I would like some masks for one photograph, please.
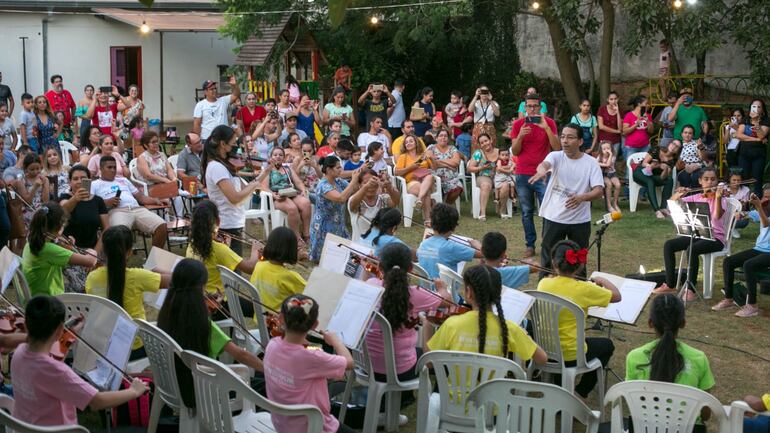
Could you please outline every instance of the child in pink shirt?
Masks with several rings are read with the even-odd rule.
[[[263,361],[268,398],[280,404],[311,404],[319,408],[324,418],[323,433],[353,433],[354,431],[337,420],[330,412],[330,401],[327,385],[327,379],[343,379],[346,370],[353,368],[353,357],[335,333],[323,332],[325,342],[332,347],[338,355],[332,355],[320,350],[307,349],[305,345],[307,333],[317,325],[318,305],[315,300],[304,295],[298,294],[287,297],[281,305],[280,319],[284,326],[285,336],[271,339],[267,347]],[[307,431],[307,419],[301,416],[295,417],[274,414],[270,415],[277,432],[298,432]]]
[[[380,255],[380,268],[385,280],[374,278],[367,281],[367,283],[385,287],[381,304],[380,311],[388,320],[393,331],[393,340],[396,368],[399,380],[405,381],[417,378],[415,368],[418,356],[416,349],[418,336],[415,325],[418,321],[418,313],[439,307],[443,303],[442,299],[451,299],[451,295],[441,280],[437,281],[437,293],[434,295],[423,289],[408,284],[408,272],[412,270],[412,256],[409,247],[402,243],[390,243],[383,248]],[[376,380],[383,382],[387,380],[384,348],[382,331],[377,323],[373,323],[366,337],[366,341]]]
[[[13,412],[13,416],[23,421],[39,426],[78,425],[76,408],[83,410],[88,406],[95,410],[117,406],[139,397],[149,389],[140,379],[134,379],[130,388],[118,391],[99,391],[81,378],[69,367],[64,363],[53,359],[49,354],[52,346],[60,337],[64,329],[65,308],[62,302],[56,298],[43,295],[32,298],[26,306],[26,325],[28,329],[28,343],[21,344],[15,352],[11,362],[11,373],[13,380],[15,402]]]

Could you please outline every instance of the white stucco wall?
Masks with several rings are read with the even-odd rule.
[[[142,87],[147,116],[153,118],[160,117],[160,62],[159,34],[143,35],[134,27],[107,19],[88,16],[56,15],[48,18],[48,75],[58,74],[63,75],[65,86],[77,101],[82,97],[85,84],[108,85],[110,81],[110,46],[142,46]],[[232,51],[236,44],[214,32],[164,33],[164,110],[166,123],[191,120],[194,103],[194,90],[205,79],[218,80],[218,64],[232,64],[235,57]],[[4,13],[0,15],[0,40],[3,47],[0,56],[0,69],[3,73],[3,83],[10,86],[18,103],[23,90],[22,45],[19,36],[27,36],[27,91],[33,95],[42,94],[49,77],[44,77],[42,27],[43,14],[26,14]]]

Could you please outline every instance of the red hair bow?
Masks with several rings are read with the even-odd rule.
[[[314,304],[311,299],[306,299],[302,300],[297,298],[293,298],[288,301],[289,309],[298,308],[302,308],[305,314],[309,314]]]
[[[583,264],[587,264],[588,249],[583,248],[579,250],[573,250],[571,249],[566,251],[565,258],[568,263],[572,265],[579,264],[577,263]]]

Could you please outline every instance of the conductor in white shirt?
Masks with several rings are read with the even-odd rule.
[[[570,123],[563,127],[560,137],[562,150],[550,152],[537,168],[536,174],[529,179],[530,184],[545,178],[551,173],[539,214],[543,219],[543,232],[541,248],[541,265],[545,268],[551,269],[551,249],[560,240],[569,239],[575,242],[583,248],[588,248],[591,231],[591,209],[590,202],[602,197],[604,184],[601,168],[595,158],[580,151],[582,141],[582,129],[578,124]],[[540,273],[541,279],[545,273]]]

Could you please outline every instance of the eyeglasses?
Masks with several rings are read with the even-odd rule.
[[[528,104],[524,106],[526,106],[526,108],[538,108],[541,106],[538,104]]]
[[[561,134],[560,139],[565,140],[575,140],[579,138],[578,136],[570,135],[562,135]]]

